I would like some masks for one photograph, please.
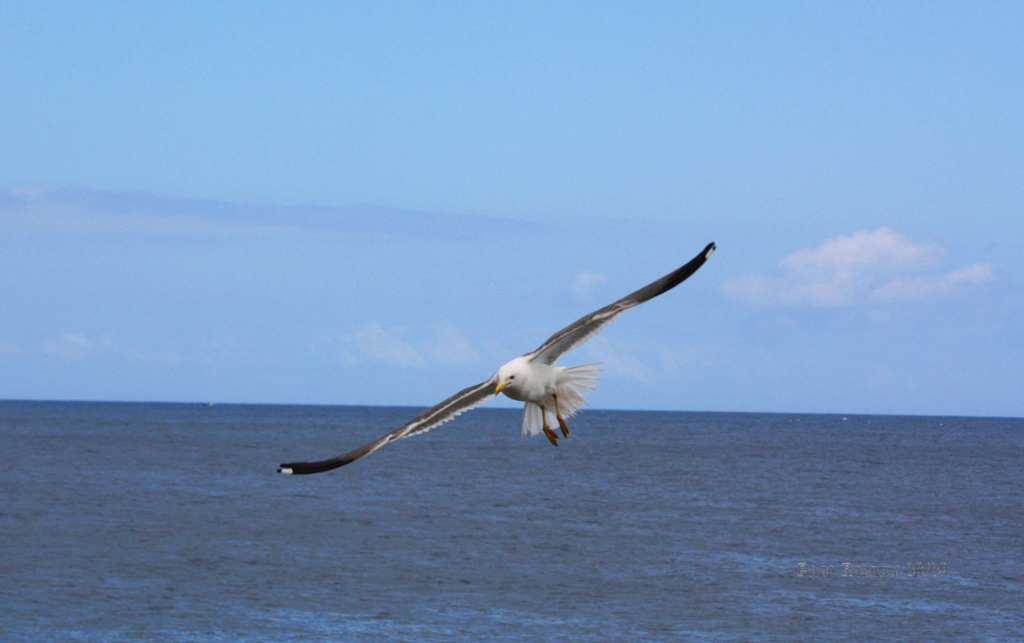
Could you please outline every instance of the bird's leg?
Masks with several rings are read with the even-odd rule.
[[[566,421],[562,416],[558,405],[558,401],[557,394],[553,394],[552,397],[553,397],[556,415],[556,417],[562,433],[564,437],[569,437],[570,431]]]
[[[549,428],[546,412],[544,405],[539,405],[541,409],[542,415],[543,432],[553,446],[558,446],[558,442],[557,435]]]

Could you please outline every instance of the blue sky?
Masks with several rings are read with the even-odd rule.
[[[1018,35],[1024,12],[1018,4],[647,3],[634,6],[597,3],[304,3],[298,7],[252,2],[195,7],[110,3],[5,3],[0,10],[0,242],[0,398],[40,398],[430,404],[539,343],[550,331],[685,261],[711,239],[721,248],[709,264],[678,291],[632,312],[565,361],[603,361],[607,372],[593,405],[626,408],[1024,415],[1020,384],[1024,211],[1024,48]]]

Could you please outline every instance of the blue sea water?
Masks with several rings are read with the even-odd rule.
[[[286,477],[274,473],[279,461],[328,457],[368,440],[416,414],[406,408],[93,403],[0,402],[0,640],[36,640],[533,639],[990,639],[1024,639],[1024,419],[586,411],[574,421],[574,435],[557,448],[518,436],[518,412],[480,409],[426,435],[402,441],[348,467],[322,475]]]

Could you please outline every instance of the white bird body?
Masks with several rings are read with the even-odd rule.
[[[520,356],[508,362],[498,369],[498,384],[506,396],[517,401],[541,403],[555,393],[558,385],[559,372],[564,369],[537,362],[531,362],[524,357]]]
[[[432,430],[501,393],[514,400],[525,402],[521,429],[524,435],[544,434],[553,445],[558,446],[558,436],[550,429],[549,417],[554,416],[564,438],[571,434],[565,419],[572,417],[585,403],[584,394],[595,387],[600,375],[599,366],[592,364],[561,368],[554,364],[562,354],[583,342],[623,312],[670,290],[686,280],[702,266],[715,250],[715,243],[710,243],[688,263],[643,287],[579,319],[555,333],[534,351],[513,359],[503,365],[487,380],[464,388],[405,424],[373,441],[346,453],[321,461],[284,463],[277,470],[283,474],[309,474],[327,471],[343,466],[372,453],[392,442]]]
[[[536,435],[543,432],[547,435],[548,420],[552,415],[566,436],[569,430],[564,421],[571,417],[583,406],[585,393],[595,387],[600,375],[600,368],[596,363],[572,367],[557,367],[522,356],[509,361],[499,369],[496,375],[496,389],[511,399],[525,402],[521,433],[525,436]]]

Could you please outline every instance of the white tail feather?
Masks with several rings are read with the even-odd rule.
[[[585,403],[585,393],[596,388],[601,374],[600,364],[586,364],[578,366],[561,368],[558,378],[557,389],[559,408],[564,418],[569,418],[576,414]]]
[[[526,402],[524,406],[521,431],[523,436],[528,436],[537,435],[541,433],[543,423],[541,410],[538,404],[530,402]]]

